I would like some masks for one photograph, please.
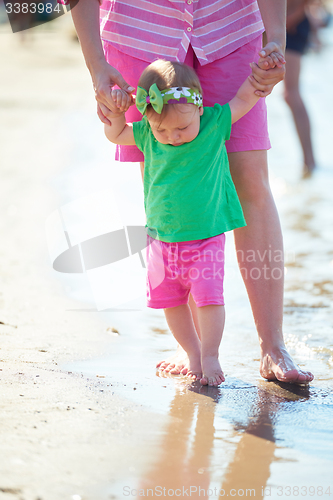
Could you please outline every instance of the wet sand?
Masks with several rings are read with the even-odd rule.
[[[2,411],[1,418],[0,499],[49,500],[99,500],[144,497],[157,498],[220,498],[224,496],[266,498],[329,498],[333,493],[331,477],[333,454],[332,339],[332,206],[333,168],[330,151],[332,102],[326,98],[330,85],[324,78],[316,79],[320,71],[332,72],[332,45],[319,56],[307,56],[305,89],[314,120],[321,167],[312,181],[299,182],[301,166],[293,128],[277,87],[269,102],[272,146],[270,157],[272,187],[279,208],[285,239],[286,269],[285,330],[289,348],[299,364],[313,371],[317,377],[308,388],[265,382],[258,374],[259,351],[253,321],[234,255],[232,237],[228,238],[226,281],[227,322],[220,354],[227,381],[218,390],[188,383],[181,377],[164,377],[155,373],[154,364],[175,349],[161,312],[144,309],[141,299],[123,306],[128,311],[98,312],[89,283],[85,275],[63,275],[53,271],[48,257],[44,227],[47,216],[65,204],[103,190],[111,181],[125,198],[129,185],[132,199],[140,204],[140,189],[134,186],[139,173],[132,166],[119,172],[96,116],[90,82],[78,46],[69,40],[65,19],[60,19],[23,47],[12,35],[0,33],[0,54],[6,77],[0,82],[3,123],[1,137],[2,174],[1,195],[1,260],[2,293],[0,310]],[[109,331],[113,325],[120,333]],[[317,106],[313,104],[314,87]]]

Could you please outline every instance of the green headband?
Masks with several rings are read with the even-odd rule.
[[[171,104],[175,103],[188,104],[186,103],[194,104],[200,107],[202,106],[202,96],[199,92],[187,87],[174,87],[160,91],[156,84],[154,84],[149,88],[149,92],[138,86],[136,98],[136,105],[140,113],[144,114],[149,103],[158,114],[161,114],[164,104]]]

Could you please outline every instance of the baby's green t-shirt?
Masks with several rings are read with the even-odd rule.
[[[225,143],[230,138],[231,126],[231,112],[228,104],[222,106],[216,103],[213,107],[205,107],[203,114],[200,118],[200,130],[198,136],[192,141],[179,146],[166,145],[156,141],[146,116],[139,122],[133,123],[133,132],[136,145],[143,153],[145,157],[144,180],[144,199],[148,234],[155,239],[167,242],[189,241],[208,238],[246,225],[241,206],[231,177]]]

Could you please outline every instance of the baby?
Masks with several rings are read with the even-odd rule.
[[[225,232],[246,225],[240,203],[230,174],[225,142],[230,137],[231,125],[247,113],[260,98],[260,92],[256,91],[248,78],[241,86],[232,100],[223,106],[203,107],[200,81],[193,69],[181,63],[158,60],[146,67],[140,78],[136,98],[136,106],[143,115],[142,121],[131,124],[126,123],[124,113],[131,104],[131,98],[125,91],[113,89],[111,94],[119,111],[107,115],[112,125],[105,125],[105,134],[112,143],[123,145],[136,145],[145,154],[144,180],[144,195],[148,237],[147,256],[147,295],[148,307],[164,309],[167,322],[175,338],[187,353],[190,362],[187,377],[200,381],[202,385],[217,386],[225,380],[219,361],[219,350],[225,319],[223,291]],[[198,308],[198,320],[194,323],[188,303],[190,292]]]

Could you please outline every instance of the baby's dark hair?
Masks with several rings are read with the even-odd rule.
[[[150,87],[155,83],[160,91],[174,87],[187,87],[197,91],[202,95],[202,88],[198,76],[192,68],[185,64],[178,62],[159,59],[149,65],[142,73],[139,80],[138,85],[143,88],[148,92]],[[178,104],[169,104],[168,106],[164,106],[160,116],[162,119],[169,108]],[[154,111],[151,105],[148,105],[146,112],[149,114]]]

